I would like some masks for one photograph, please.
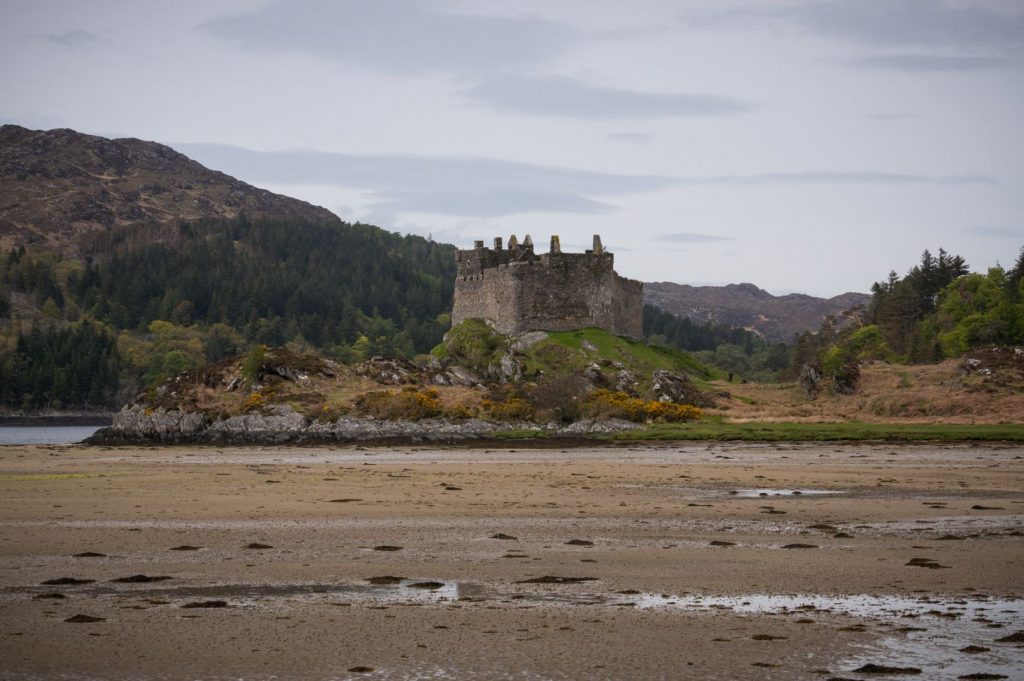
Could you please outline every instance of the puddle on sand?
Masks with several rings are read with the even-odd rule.
[[[481,586],[453,581],[431,581],[415,579],[402,579],[396,583],[384,586],[364,583],[337,583],[233,584],[128,588],[103,585],[75,589],[74,594],[96,597],[137,597],[172,602],[215,599],[228,601],[231,606],[260,606],[276,601],[320,601],[337,597],[346,602],[431,604],[474,598],[480,594]],[[19,593],[44,593],[54,587],[32,587],[28,588],[12,588],[5,590],[7,595]]]
[[[804,489],[751,488],[753,489],[741,489],[730,491],[729,496],[744,498],[763,497],[776,497],[781,496],[785,497],[804,496],[845,494],[847,492],[840,490]]]
[[[895,665],[922,669],[924,678],[943,681],[966,678],[979,673],[998,674],[1008,679],[1024,679],[1024,650],[1014,644],[988,643],[1006,634],[1007,629],[994,629],[980,630],[987,633],[975,636],[965,630],[949,631],[955,628],[946,626],[937,632],[929,625],[929,632],[910,632],[904,637],[886,637],[871,645],[865,646],[865,651],[842,661],[838,665],[844,677],[851,674],[853,678],[876,678],[872,675],[862,676],[846,670],[854,670],[870,663]],[[981,640],[991,651],[978,654],[965,654],[959,650]],[[993,677],[973,677],[978,678],[997,678]]]
[[[861,646],[862,651],[833,665],[835,675],[850,678],[873,678],[852,672],[868,663],[920,668],[928,679],[950,680],[974,673],[1000,674],[1012,679],[1024,679],[1024,648],[1016,645],[995,643],[997,639],[1024,628],[1024,600],[977,597],[925,597],[853,595],[845,596],[808,595],[786,596],[756,594],[737,596],[683,596],[640,594],[635,597],[635,607],[705,611],[726,610],[741,614],[799,615],[805,617],[817,615],[853,617],[861,621],[881,637]],[[969,645],[985,646],[991,650],[975,655],[966,655],[959,650]],[[910,626],[912,631],[886,631]],[[1003,625],[999,628],[989,628],[990,623]]]
[[[682,485],[637,484],[631,483],[613,486],[622,489],[669,490],[673,492],[682,494],[685,498],[698,499],[720,498],[724,496],[735,498],[795,497],[804,496],[836,495],[847,494],[847,490],[837,490],[798,488],[767,488],[721,489],[697,487]]]
[[[427,605],[460,602],[506,603],[511,606],[579,607],[583,606],[698,613],[728,612],[740,615],[791,616],[814,619],[817,625],[835,629],[855,618],[870,635],[863,644],[854,642],[856,653],[844,659],[828,663],[835,675],[850,678],[868,679],[852,671],[868,663],[923,669],[923,678],[945,680],[976,673],[1002,674],[1009,678],[1024,678],[1024,646],[994,642],[999,638],[1024,629],[1024,600],[1013,598],[992,598],[978,594],[969,596],[823,595],[814,594],[786,595],[750,594],[727,596],[714,595],[594,592],[594,583],[541,585],[484,584],[451,580],[401,579],[392,584],[346,583],[189,585],[152,587],[99,585],[76,588],[74,593],[104,598],[147,598],[179,605],[192,600],[224,599],[232,606],[246,608],[273,608],[291,603],[398,605]],[[25,593],[43,593],[53,587],[9,587],[0,594],[21,599]],[[970,656],[959,651],[970,645],[987,647],[991,650]]]

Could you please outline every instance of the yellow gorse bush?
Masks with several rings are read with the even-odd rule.
[[[383,419],[412,420],[435,417],[441,415],[443,410],[438,391],[434,389],[418,389],[410,387],[397,392],[387,391],[376,391],[363,394],[355,398],[355,406],[359,412],[365,415]]]
[[[535,407],[528,401],[519,397],[512,397],[504,401],[494,401],[487,399],[483,399],[480,404],[482,413],[488,417],[500,420],[529,420],[533,418],[535,414]]]
[[[619,418],[637,422],[656,421],[685,421],[702,419],[703,413],[701,409],[692,405],[640,399],[621,392],[600,389],[591,393],[584,404],[584,410],[590,417]]]
[[[254,391],[248,396],[243,404],[243,412],[248,412],[263,407],[265,404],[265,399],[263,394],[258,391]]]

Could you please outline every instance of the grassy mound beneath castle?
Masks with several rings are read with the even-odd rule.
[[[283,409],[300,413],[309,420],[334,420],[342,416],[411,421],[433,418],[569,423],[581,419],[622,419],[640,423],[693,421],[702,417],[701,407],[714,403],[711,394],[704,387],[715,375],[684,352],[653,347],[594,328],[562,333],[533,332],[513,337],[498,333],[482,320],[468,320],[453,328],[430,355],[412,360],[373,358],[350,366],[283,348],[256,347],[246,354],[171,379],[138,399],[145,408],[179,409],[224,419],[245,414],[281,414]]]
[[[709,368],[684,351],[651,345],[624,337],[615,336],[599,328],[589,328],[576,331],[550,333],[547,339],[538,344],[540,348],[536,354],[543,353],[545,347],[557,346],[569,350],[568,361],[578,367],[591,363],[618,362],[634,373],[648,375],[658,370],[684,373],[692,379],[707,379],[719,378],[722,372]],[[539,358],[537,365],[542,371],[545,367],[544,358]]]
[[[571,421],[581,418],[611,418],[642,422],[674,422],[698,419],[703,415],[699,407],[715,403],[706,383],[719,376],[685,352],[652,346],[596,328],[562,332],[533,331],[515,336],[503,335],[483,320],[469,319],[455,326],[432,352],[433,358],[448,367],[459,367],[486,381],[489,385],[480,405],[483,416],[503,420],[513,419]]]
[[[482,375],[494,374],[494,368],[500,368],[503,358],[512,357],[522,370],[521,378],[530,381],[589,372],[590,377],[596,377],[595,368],[606,381],[614,381],[614,375],[625,370],[635,378],[634,390],[642,394],[650,389],[652,375],[659,370],[686,376],[699,387],[705,386],[707,381],[725,377],[721,372],[707,367],[685,352],[668,348],[652,346],[640,341],[618,336],[595,327],[565,332],[532,332],[515,337],[500,334],[483,320],[469,319],[454,327],[431,353],[434,357],[458,364]]]

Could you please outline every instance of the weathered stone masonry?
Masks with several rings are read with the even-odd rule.
[[[474,249],[457,251],[458,271],[454,296],[453,325],[470,318],[489,319],[501,333],[514,334],[532,330],[565,331],[594,326],[618,335],[638,338],[642,337],[642,282],[621,277],[613,269],[613,254],[604,250],[599,236],[594,236],[593,248],[583,253],[562,253],[558,236],[552,236],[549,253],[535,255],[532,239],[528,235],[520,245],[514,234],[504,249],[500,237],[494,239],[494,248],[486,248],[483,241],[476,241]]]

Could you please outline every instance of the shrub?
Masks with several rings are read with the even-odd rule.
[[[443,414],[446,418],[461,420],[473,418],[473,413],[465,404],[456,404],[452,405],[447,405],[443,407]]]
[[[246,399],[242,407],[243,412],[248,412],[257,409],[262,408],[266,403],[264,395],[258,391],[253,391]]]
[[[497,332],[481,319],[466,319],[446,334],[444,343],[431,351],[435,357],[456,359],[469,368],[479,372],[485,372],[488,366],[499,361],[501,356],[507,351],[508,337]]]
[[[325,403],[310,409],[306,414],[315,419],[320,420],[333,421],[346,414],[351,410],[347,405],[334,403]]]
[[[636,422],[663,421],[683,421],[696,420],[703,417],[702,410],[692,405],[669,402],[653,401],[632,397],[623,392],[600,389],[590,394],[584,402],[583,409],[587,415],[600,418],[619,418]]]
[[[262,377],[268,349],[267,345],[257,345],[250,350],[247,354],[241,365],[240,371],[242,376],[247,380],[254,383],[259,381]]]
[[[558,421],[569,422],[576,420],[580,415],[580,404],[582,397],[589,386],[588,382],[580,376],[573,374],[562,374],[547,379],[537,385],[531,393],[531,401],[537,409],[548,413]]]
[[[438,391],[434,389],[418,389],[414,387],[408,387],[400,391],[375,391],[359,395],[354,402],[356,408],[361,414],[381,419],[402,420],[417,420],[441,415],[442,409]]]
[[[504,401],[494,401],[487,399],[481,400],[481,409],[485,416],[499,420],[532,420],[535,415],[535,407],[528,401],[520,397],[512,397]]]

